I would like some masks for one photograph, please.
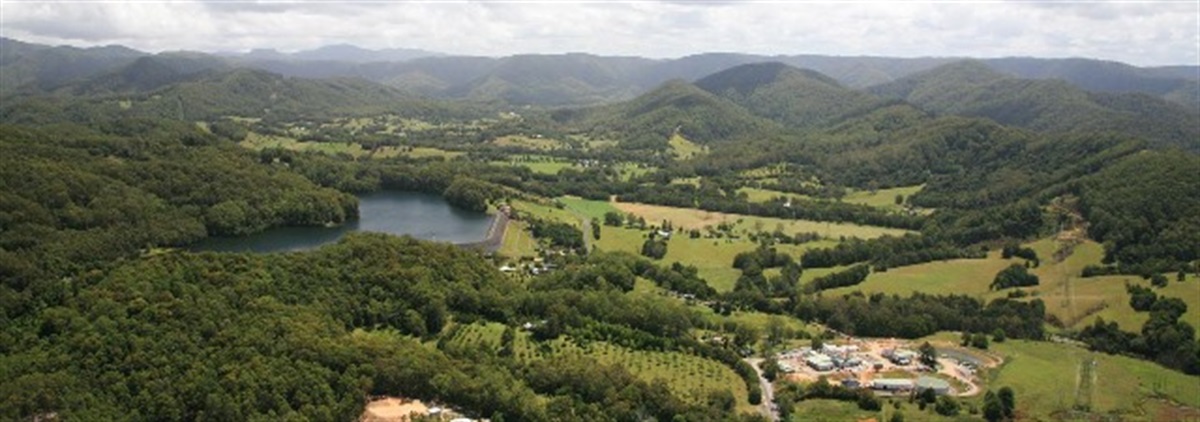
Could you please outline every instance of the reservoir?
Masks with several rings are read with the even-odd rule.
[[[206,238],[190,248],[196,251],[244,252],[272,252],[304,250],[335,242],[347,233],[355,231],[364,231],[411,236],[422,239],[454,243],[466,243],[479,241],[486,236],[492,219],[488,214],[468,211],[453,207],[440,196],[415,192],[383,191],[358,196],[360,217],[336,227],[281,227],[242,237]]]

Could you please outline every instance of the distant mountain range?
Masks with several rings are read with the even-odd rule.
[[[111,79],[115,92],[127,89],[146,90],[202,71],[245,67],[265,70],[286,76],[311,78],[356,77],[426,96],[500,102],[517,105],[586,105],[627,100],[658,87],[666,81],[678,79],[690,82],[738,65],[774,62],[818,72],[846,87],[860,89],[891,83],[911,75],[962,60],[958,58],[909,58],[821,56],[815,55],[769,56],[726,53],[709,53],[664,60],[633,57],[613,57],[585,54],[521,55],[497,58],[452,56],[414,49],[369,50],[349,45],[336,45],[288,54],[272,50],[215,54],[180,52],[150,54],[119,46],[84,48],[44,46],[0,37],[0,96],[23,92],[47,92],[106,74],[131,75],[146,71],[155,77],[123,85]],[[1200,66],[1138,67],[1116,62],[1086,59],[1001,58],[976,61],[993,72],[1016,78],[1043,80],[1058,79],[1088,91],[1104,93],[1142,93],[1200,110]],[[159,66],[145,60],[161,62]]]

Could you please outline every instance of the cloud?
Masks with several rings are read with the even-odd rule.
[[[370,48],[405,47],[461,54],[496,56],[523,53],[591,52],[596,54],[671,57],[713,51],[771,54],[805,54],[904,56],[974,56],[1094,57],[1143,65],[1200,64],[1200,3],[1172,1],[1144,3],[1021,1],[974,3],[953,2],[899,3],[780,1],[635,1],[618,3],[556,1],[362,2],[201,1],[112,3],[54,3],[6,2],[0,16],[0,35],[34,42],[80,45],[122,44],[149,51],[176,50],[224,51],[269,48],[291,51],[344,42]]]

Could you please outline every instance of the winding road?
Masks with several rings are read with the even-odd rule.
[[[762,391],[762,401],[759,406],[759,411],[771,421],[778,421],[779,419],[777,408],[774,403],[773,386],[771,382],[765,378],[759,366],[765,360],[762,358],[747,358],[743,360],[751,365],[756,372],[759,379],[760,387]]]

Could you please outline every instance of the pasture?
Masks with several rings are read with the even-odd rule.
[[[315,151],[333,155],[340,154],[347,154],[357,158],[365,155],[368,151],[364,150],[359,144],[347,142],[303,142],[294,138],[274,135],[263,135],[253,132],[249,132],[244,140],[239,143],[243,147],[254,150],[260,150],[268,148],[280,148],[295,151]]]
[[[511,135],[497,138],[491,142],[496,146],[513,147],[535,150],[547,151],[561,148],[563,143],[554,139],[543,137],[540,135],[529,136]]]
[[[987,259],[962,259],[933,262],[889,269],[885,272],[872,272],[862,284],[829,290],[827,294],[836,295],[847,294],[854,291],[861,291],[867,294],[879,293],[908,296],[915,292],[934,294],[964,294],[976,297],[985,297],[993,292],[988,288],[997,273],[1015,261],[1000,259],[1000,252],[991,252]]]
[[[885,209],[900,211],[903,207],[895,203],[896,196],[901,195],[906,199],[923,189],[924,185],[918,185],[914,186],[900,187],[870,191],[852,191],[842,198],[842,202],[860,204]]]
[[[807,196],[786,192],[750,187],[742,187],[737,190],[737,194],[745,194],[748,201],[760,203],[770,201],[780,197],[799,198],[807,198]]]
[[[523,257],[537,257],[537,240],[533,238],[529,231],[527,223],[516,221],[510,221],[505,228],[505,232],[502,244],[498,252],[502,255],[515,259]]]
[[[529,168],[532,172],[543,174],[557,174],[560,170],[576,165],[570,161],[542,155],[511,155],[508,160],[500,161],[491,161],[490,164],[502,166],[512,166],[516,167],[521,166]]]
[[[664,220],[670,221],[674,226],[689,229],[701,229],[707,226],[715,226],[723,222],[731,222],[735,224],[735,232],[748,233],[754,231],[772,231],[779,229],[788,234],[815,232],[823,237],[832,239],[856,237],[864,239],[876,238],[885,235],[899,236],[905,234],[904,230],[844,223],[821,222],[806,220],[792,220],[769,217],[761,217],[664,206],[637,203],[617,202],[612,205],[626,213],[644,217],[648,223],[659,223]]]
[[[666,255],[659,264],[669,264],[673,262],[696,266],[700,277],[704,278],[714,289],[724,292],[732,290],[741,272],[732,267],[733,259],[737,254],[754,250],[758,244],[745,239],[705,238],[690,239],[685,233],[675,233],[669,241]],[[595,243],[599,249],[609,251],[626,251],[638,255],[649,231],[621,227],[603,226],[601,230],[601,239]],[[818,241],[799,245],[776,245],[777,249],[797,258],[806,250],[810,248],[834,246],[836,242],[828,241]],[[806,270],[805,277],[814,277],[809,275]]]
[[[612,203],[606,201],[592,200],[585,199],[573,196],[558,197],[557,200],[565,204],[567,209],[579,215],[598,219],[602,222],[606,213],[611,212],[620,212],[617,208],[613,207]]]
[[[1019,412],[1030,419],[1045,419],[1061,412],[1077,408],[1085,408],[1097,413],[1118,415],[1125,420],[1160,420],[1159,415],[1168,406],[1156,398],[1166,398],[1193,408],[1200,407],[1200,379],[1161,367],[1153,363],[1122,356],[1107,355],[1064,344],[1018,340],[1011,340],[1001,343],[992,343],[991,352],[1004,357],[1005,363],[988,373],[991,389],[1010,386],[1015,391]]]
[[[673,154],[678,159],[685,160],[707,154],[708,150],[707,147],[693,143],[682,136],[678,134],[674,134],[669,138],[668,143]]]

